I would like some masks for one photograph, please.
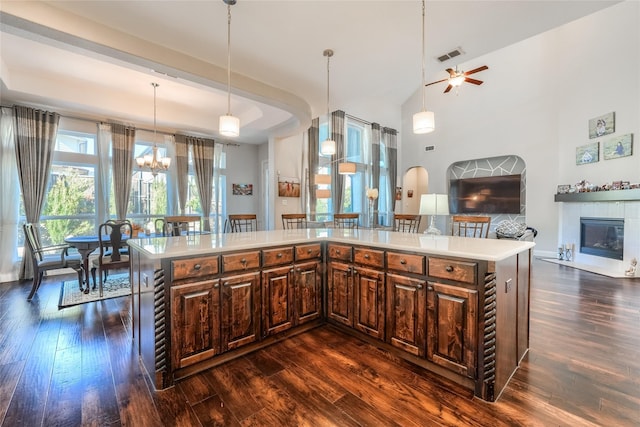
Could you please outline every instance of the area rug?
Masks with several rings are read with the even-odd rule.
[[[99,297],[99,284],[97,284],[95,291],[92,287],[92,281],[90,291],[87,295],[79,289],[77,280],[64,281],[62,285],[58,307],[60,309],[89,302],[108,299],[131,294],[131,288],[129,278],[129,274],[110,274],[105,282],[103,282],[103,297]]]

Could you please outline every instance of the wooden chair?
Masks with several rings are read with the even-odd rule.
[[[293,214],[282,214],[282,223],[284,229],[303,229],[308,228],[306,214],[304,213],[297,213]]]
[[[246,232],[257,231],[257,218],[256,214],[234,214],[228,216],[229,232]]]
[[[403,214],[394,214],[394,226],[393,231],[412,233],[417,233],[420,225],[421,219],[421,215]]]
[[[103,297],[103,274],[109,270],[118,269],[129,269],[130,262],[128,253],[121,250],[128,247],[126,241],[126,236],[131,236],[132,228],[130,221],[126,220],[111,220],[100,225],[98,233],[99,241],[99,256],[92,261],[92,266],[91,271],[94,290],[96,286],[96,269],[99,269],[99,296]],[[104,280],[106,282],[106,275]]]
[[[454,215],[452,218],[451,232],[452,236],[456,236],[480,238],[487,238],[490,226],[491,217],[487,216],[464,216]]]
[[[335,213],[334,216],[334,227],[342,229],[351,229],[349,228],[358,229],[359,227],[359,213]]]
[[[179,216],[167,216],[163,219],[165,223],[164,228],[165,230],[163,235],[176,236],[183,234],[189,235],[190,234],[194,234],[200,230],[201,217],[198,215],[181,215]]]
[[[51,270],[66,268],[71,268],[77,271],[79,287],[82,292],[84,271],[82,259],[79,254],[68,254],[69,244],[64,244],[45,246],[41,245],[37,225],[30,223],[23,224],[23,229],[25,236],[25,240],[28,252],[25,256],[31,256],[33,268],[33,279],[32,288],[26,300],[31,301],[39,287],[45,272]]]

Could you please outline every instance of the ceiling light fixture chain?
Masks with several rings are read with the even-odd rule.
[[[332,49],[325,49],[323,52],[323,56],[327,57],[327,139],[321,143],[320,151],[324,155],[334,155],[336,152],[336,145],[335,141],[331,138],[332,132],[331,122],[330,107],[330,58],[333,56],[334,52]]]
[[[153,121],[153,140],[154,144],[152,150],[152,154],[149,154],[136,158],[137,165],[141,168],[148,168],[154,177],[159,173],[157,172],[166,170],[170,167],[171,159],[168,157],[158,157],[157,136],[157,87],[159,87],[159,83],[152,82],[151,84],[154,89],[154,98]]]
[[[222,0],[227,6],[227,112],[225,115],[221,115],[219,121],[219,133],[225,136],[234,137],[239,136],[239,126],[240,128],[239,118],[235,117],[231,114],[230,102],[231,92],[231,6],[236,4],[236,0]]]
[[[416,134],[422,134],[432,132],[435,128],[435,124],[434,113],[426,110],[425,96],[425,53],[426,49],[425,34],[425,18],[426,14],[425,9],[426,9],[425,0],[422,0],[422,53],[421,76],[422,106],[422,110],[420,112],[413,114],[413,132]]]

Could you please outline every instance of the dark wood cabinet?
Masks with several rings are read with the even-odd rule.
[[[327,304],[327,314],[328,318],[335,321],[350,327],[354,326],[353,299],[353,286],[352,269],[351,264],[338,261],[330,260],[327,269],[327,295],[328,299]]]
[[[387,310],[386,321],[387,341],[393,346],[416,356],[425,356],[426,330],[426,279],[414,278],[396,274],[387,274],[386,280],[387,300]]]
[[[322,277],[321,261],[317,260],[294,265],[295,291],[295,324],[298,325],[304,324],[313,320],[321,318],[322,314],[322,286],[323,282]]]
[[[475,289],[435,282],[428,282],[427,293],[427,359],[436,364],[469,378],[476,378],[476,359],[478,339],[477,335],[478,293]]]
[[[263,335],[266,336],[275,334],[291,328],[294,324],[294,310],[295,306],[294,299],[294,274],[292,266],[285,266],[268,270],[262,272],[262,311]]]
[[[221,278],[221,324],[222,328],[221,337],[222,351],[228,351],[257,341],[259,337],[260,325],[260,272],[253,272]]]
[[[385,286],[384,273],[382,270],[375,270],[358,266],[353,267],[353,278],[355,302],[354,313],[354,326],[357,330],[380,340],[384,340],[385,326],[385,308],[384,303],[385,299],[384,286]]]

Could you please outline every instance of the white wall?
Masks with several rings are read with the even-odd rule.
[[[241,144],[237,146],[230,145],[225,147],[226,154],[227,214],[234,214],[255,213],[259,215],[258,220],[258,228],[262,229],[264,226],[263,220],[260,216],[260,166],[258,158],[259,149],[259,145]],[[241,195],[233,195],[232,186],[234,184],[253,184],[253,195],[249,196]]]
[[[307,180],[306,173],[306,161],[303,165],[303,155],[306,139],[304,133],[286,138],[278,139],[274,140],[275,166],[273,193],[272,201],[274,200],[273,213],[274,228],[282,228],[281,214],[286,213],[301,213],[306,212],[304,204],[307,190],[306,185]],[[283,177],[288,177],[299,178],[301,183],[301,197],[278,197],[277,182],[278,174]]]
[[[527,223],[538,229],[536,253],[555,255],[559,239],[559,204],[553,198],[558,184],[571,184],[583,179],[600,184],[617,180],[640,182],[640,158],[638,142],[640,127],[640,38],[639,33],[640,3],[635,1],[624,2],[530,39],[459,65],[462,70],[488,65],[489,69],[473,76],[485,82],[481,87],[464,83],[456,96],[455,90],[443,95],[445,84],[429,86],[427,90],[427,109],[435,111],[436,131],[426,135],[413,135],[411,128],[412,115],[421,109],[421,95],[419,90],[402,106],[401,148],[398,171],[403,171],[416,164],[425,167],[429,174],[429,188],[433,193],[446,191],[446,169],[456,161],[504,155],[519,155],[527,164]],[[579,166],[575,165],[575,148],[590,142],[588,135],[588,120],[611,111],[616,112],[616,136],[634,132],[636,143],[634,156]],[[426,145],[435,145],[435,151],[424,152]]]

